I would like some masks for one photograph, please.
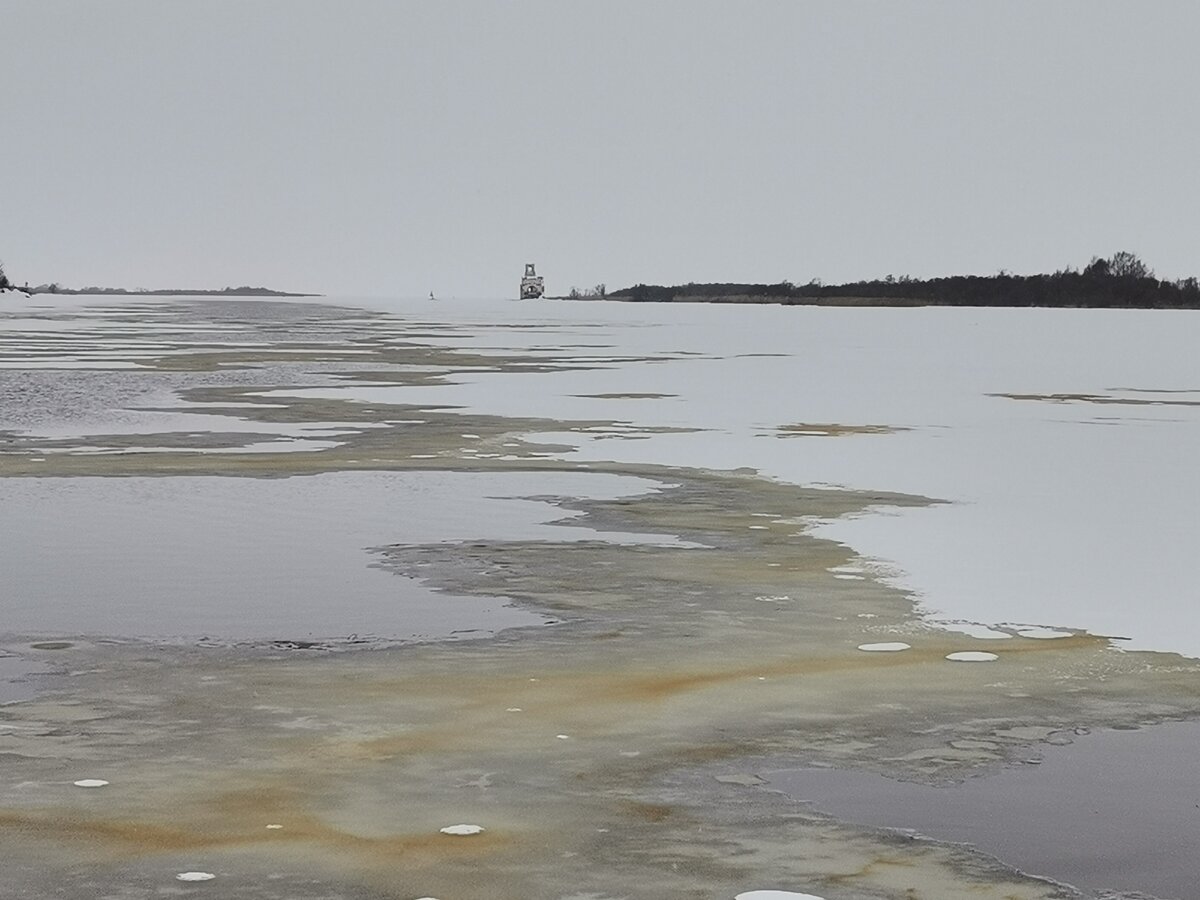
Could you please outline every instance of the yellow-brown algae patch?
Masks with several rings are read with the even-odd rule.
[[[1101,405],[1157,406],[1178,406],[1185,407],[1200,406],[1200,400],[1189,400],[1118,396],[1111,394],[1069,393],[1015,393],[999,392],[986,394],[988,396],[1023,401],[1032,401],[1062,403],[1087,403]],[[1182,391],[1179,393],[1192,393],[1189,391]]]
[[[235,827],[207,830],[194,827],[170,826],[144,820],[87,818],[75,813],[19,813],[0,810],[0,828],[18,828],[25,837],[34,837],[59,845],[74,845],[91,855],[107,854],[117,858],[188,851],[252,848],[261,844],[275,845],[281,842],[324,848],[326,852],[359,853],[369,856],[385,854],[397,859],[409,853],[418,859],[445,855],[438,833],[398,833],[370,836],[343,831],[310,817],[304,822],[286,829],[276,829],[277,835],[267,836],[258,828],[248,831]],[[504,845],[506,839],[482,830],[471,834],[480,836],[480,841],[470,842],[478,853]]]
[[[834,437],[867,434],[887,434],[910,430],[906,427],[902,426],[868,424],[815,423],[797,423],[777,426],[775,430],[776,436],[783,438],[789,437],[812,436]]]
[[[570,395],[575,397],[593,399],[663,399],[674,398],[679,396],[675,394],[651,392],[609,392],[607,393],[598,393],[578,394]]]

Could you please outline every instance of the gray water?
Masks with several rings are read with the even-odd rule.
[[[518,499],[522,494],[556,492],[613,496],[645,490],[649,482],[599,474],[497,474],[450,472],[365,472],[266,480],[245,478],[65,478],[0,480],[0,594],[4,599],[2,631],[27,635],[93,635],[232,640],[333,640],[350,637],[402,640],[490,634],[503,628],[541,624],[550,620],[497,599],[447,597],[415,581],[379,569],[373,548],[392,543],[427,543],[503,536],[512,539],[594,537],[596,532],[544,524],[564,514],[549,503]],[[608,535],[618,543],[636,538]]]
[[[968,843],[1028,873],[1059,880],[1087,890],[1139,890],[1178,900],[1196,898],[1200,881],[1200,722],[1174,722],[1138,730],[1105,730],[1082,736],[1069,746],[1047,747],[1041,765],[1023,765],[945,788],[898,781],[872,773],[827,769],[805,769],[763,773],[770,786],[844,821],[914,831],[936,839]]]

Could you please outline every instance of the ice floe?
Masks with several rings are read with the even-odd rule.
[[[963,662],[985,662],[994,661],[999,658],[997,654],[983,651],[961,651],[948,654],[945,658],[950,661]]]
[[[903,642],[877,642],[858,645],[857,649],[861,651],[872,652],[896,652],[911,649],[911,645]]]
[[[187,871],[176,875],[176,880],[187,882],[196,882],[207,881],[215,879],[216,875],[212,873],[200,871]]]
[[[85,788],[96,788],[108,786],[110,782],[102,779],[81,779],[73,782],[74,786]]]

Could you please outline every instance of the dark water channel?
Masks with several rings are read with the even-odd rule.
[[[763,773],[770,786],[841,819],[857,823],[916,831],[932,838],[967,843],[1029,873],[1058,880],[1086,890],[1142,891],[1173,900],[1200,898],[1200,722],[1174,722],[1133,731],[1109,730],[1083,736],[1067,747],[1047,746],[1041,765],[1024,765],[946,788],[895,781],[875,774],[825,769],[807,769]]]
[[[0,483],[0,597],[0,632],[35,637],[91,635],[158,639],[206,637],[224,641],[339,639],[352,635],[385,640],[441,639],[458,635],[481,636],[504,628],[542,624],[547,618],[496,598],[450,597],[379,568],[372,548],[391,543],[454,541],[496,537],[533,539],[595,537],[596,532],[545,524],[564,515],[558,507],[519,498],[533,492],[615,496],[647,489],[648,482],[597,474],[526,475],[446,472],[370,472],[281,479],[224,478],[77,478],[7,479]],[[637,540],[634,536],[608,535],[611,541]]]

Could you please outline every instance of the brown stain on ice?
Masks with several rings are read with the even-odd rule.
[[[65,811],[0,811],[0,830],[12,830],[24,836],[60,843],[79,843],[94,849],[98,844],[124,857],[171,852],[249,848],[262,845],[296,844],[311,845],[328,852],[401,860],[410,857],[422,862],[473,858],[491,853],[511,842],[511,837],[490,829],[468,838],[449,836],[437,832],[397,834],[376,837],[354,834],[333,827],[304,812],[292,810],[282,813],[277,808],[271,817],[285,819],[285,828],[278,830],[266,830],[267,817],[260,809],[251,822],[232,823],[229,827],[209,830],[168,825],[142,819],[92,818]]]
[[[1023,401],[1034,401],[1060,403],[1088,403],[1101,405],[1150,406],[1200,406],[1200,400],[1174,400],[1121,397],[1104,394],[1072,393],[1048,393],[1044,394],[1028,393],[1013,393],[1002,392],[986,394],[988,396]]]
[[[437,680],[439,697],[454,710],[431,724],[413,725],[409,731],[364,739],[318,739],[315,752],[342,758],[383,761],[398,757],[472,750],[482,743],[498,746],[554,745],[554,733],[566,729],[565,721],[581,723],[570,727],[573,738],[597,737],[636,714],[706,690],[752,710],[765,680],[834,678],[865,685],[883,671],[904,671],[929,678],[935,666],[943,669],[933,677],[950,684],[971,677],[991,678],[1008,664],[1027,658],[1105,647],[1106,638],[1083,634],[1051,640],[1013,638],[1005,641],[983,641],[938,634],[922,638],[911,650],[889,654],[865,653],[852,646],[835,656],[800,656],[718,668],[711,660],[688,658],[688,668],[671,671],[540,671],[535,684],[526,675],[484,679],[462,677]],[[429,680],[415,682],[407,680],[361,687],[373,693],[429,697]],[[946,654],[967,649],[986,649],[999,655],[998,661],[968,665],[945,660]],[[508,706],[521,707],[520,715],[507,712]]]
[[[670,806],[663,804],[650,803],[638,801],[622,801],[619,808],[630,817],[640,821],[656,824],[664,822],[673,815],[674,811]]]
[[[817,436],[834,437],[861,434],[888,434],[910,430],[902,426],[872,424],[864,424],[860,425],[836,423],[796,423],[776,426],[776,437],[786,438],[790,437]]]

